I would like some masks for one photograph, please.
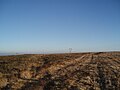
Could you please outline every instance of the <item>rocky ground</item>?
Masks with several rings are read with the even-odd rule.
[[[84,53],[64,54],[59,54],[39,55],[25,55],[7,56],[0,56],[0,89],[3,90],[120,90],[120,52],[100,52],[96,53]]]

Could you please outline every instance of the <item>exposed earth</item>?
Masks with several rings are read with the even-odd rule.
[[[6,56],[0,56],[0,89],[3,90],[120,90],[120,52],[99,52],[95,53],[89,52],[91,53],[74,53],[68,54],[70,53],[62,54],[45,54],[47,55],[39,54],[33,54]]]

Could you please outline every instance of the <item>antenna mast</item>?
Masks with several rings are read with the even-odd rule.
[[[69,48],[69,53],[72,53],[72,48]]]

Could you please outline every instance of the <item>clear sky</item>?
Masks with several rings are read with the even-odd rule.
[[[0,0],[0,52],[31,52],[35,53],[36,52],[68,52],[68,48],[73,48],[73,51],[79,52],[88,51],[111,51],[120,50],[120,0]]]

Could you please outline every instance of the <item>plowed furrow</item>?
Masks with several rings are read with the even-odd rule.
[[[88,55],[86,56],[81,57],[83,58],[78,58],[76,63],[76,61],[68,65],[63,68],[62,68],[59,70],[55,72],[57,73],[55,74],[60,75],[64,73],[65,75],[69,75],[70,77],[70,73],[75,72],[73,71],[80,70],[78,69],[85,67],[83,66],[87,66],[85,65],[90,62],[90,56]],[[88,60],[88,58],[89,58],[89,59]]]
[[[87,55],[85,55],[81,56],[81,57],[74,60],[69,60],[57,63],[53,64],[50,66],[46,68],[42,68],[36,77],[39,78],[45,74],[47,72],[52,73],[50,74],[54,74],[55,71],[56,73],[56,71],[61,69],[62,68],[71,66],[71,65],[76,63],[79,62],[79,59],[83,58]]]

